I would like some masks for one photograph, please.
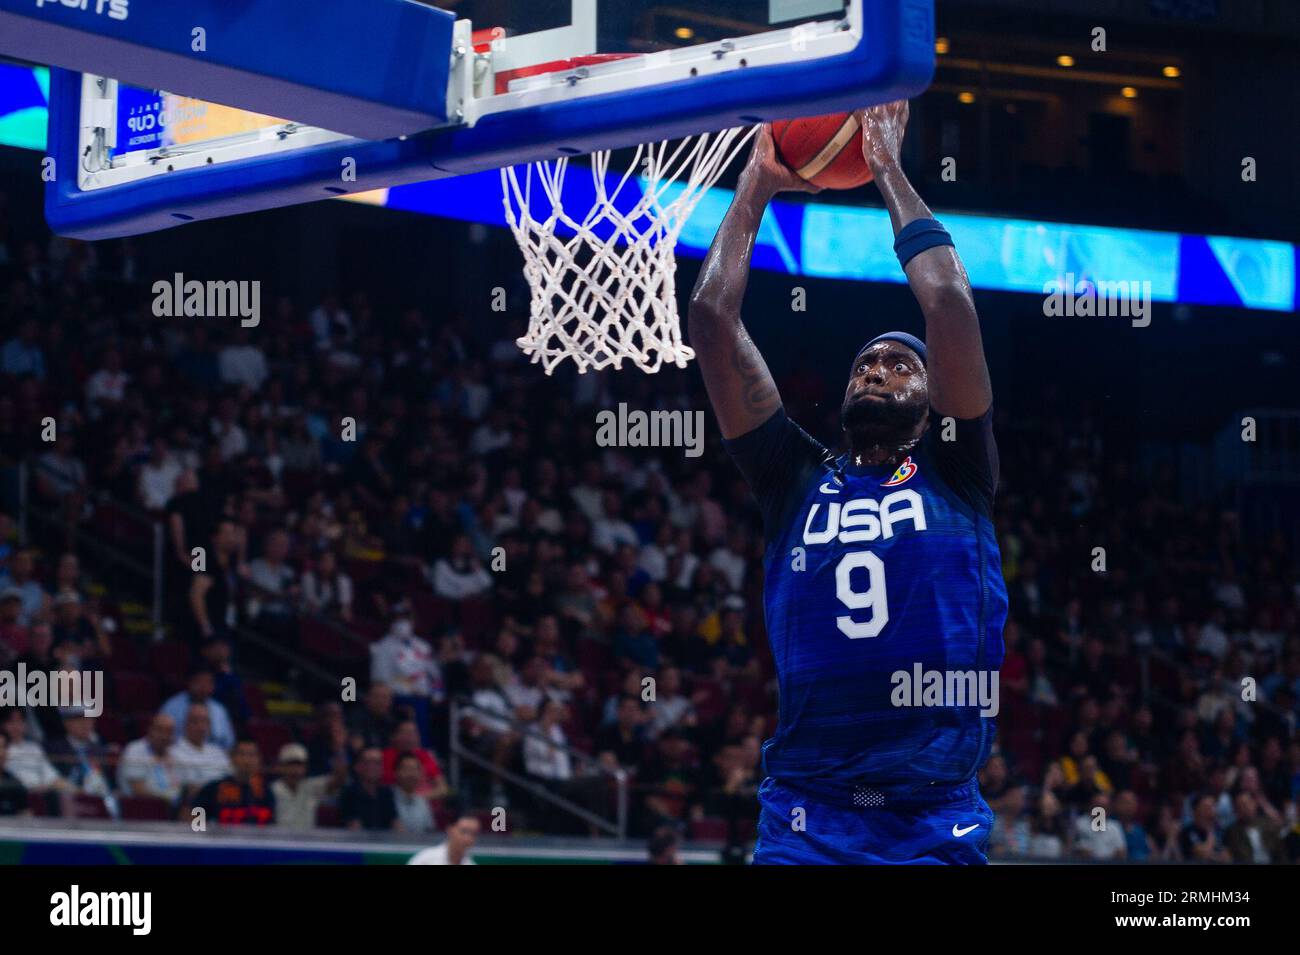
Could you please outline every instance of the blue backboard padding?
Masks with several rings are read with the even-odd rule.
[[[934,69],[933,0],[897,0],[863,5],[865,41],[852,51],[811,64],[799,62],[702,75],[646,88],[545,104],[483,117],[474,127],[446,128],[396,144],[352,142],[312,149],[276,158],[254,159],[164,177],[86,194],[60,176],[47,190],[47,218],[57,233],[85,239],[111,238],[172,227],[183,222],[315,200],[335,193],[340,185],[353,192],[476,172],[509,164],[620,147],[767,120],[839,111],[916,95],[928,86]],[[60,167],[76,160],[74,82],[57,82],[52,97],[50,143]],[[341,185],[338,171],[345,157],[356,161],[358,181]],[[392,73],[407,77],[396,65]]]
[[[111,78],[140,87],[160,89],[375,140],[416,133],[444,122],[454,14],[407,0],[149,0],[116,0],[100,14],[95,0],[85,10],[50,0],[0,0],[0,54]],[[125,19],[114,19],[109,10],[126,11]],[[197,30],[203,49],[195,50]]]

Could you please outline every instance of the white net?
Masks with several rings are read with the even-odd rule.
[[[632,163],[611,190],[609,150],[592,154],[590,172],[596,202],[578,219],[562,204],[569,161],[568,157],[501,170],[506,218],[522,250],[531,294],[531,316],[528,332],[516,342],[548,375],[568,357],[584,372],[630,362],[648,373],[658,372],[666,362],[684,368],[695,352],[682,342],[676,297],[674,252],[680,232],[702,197],[715,184],[758,127],[740,128],[639,147]],[[540,207],[549,206],[549,215],[540,220],[533,215],[533,185],[542,192]]]

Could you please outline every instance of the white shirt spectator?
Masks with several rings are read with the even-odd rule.
[[[663,549],[652,543],[643,548],[638,556],[637,565],[639,569],[643,570],[652,581],[659,583],[665,581],[668,575],[668,555]]]
[[[302,578],[302,591],[304,599],[309,609],[316,611],[344,608],[350,608],[353,602],[353,583],[347,574],[338,571],[330,577],[318,577],[314,571],[307,571]]]
[[[1034,833],[1029,840],[1029,855],[1034,858],[1045,859],[1059,859],[1064,855],[1062,839],[1057,835],[1045,833]]]
[[[1075,819],[1075,846],[1090,859],[1105,861],[1124,858],[1126,853],[1126,844],[1121,825],[1117,823],[1108,825],[1102,830],[1094,830],[1092,814],[1084,813]]]
[[[727,548],[717,548],[709,558],[709,562],[724,578],[733,592],[740,592],[743,586],[746,564],[744,557]]]
[[[283,563],[275,564],[270,563],[263,556],[253,560],[249,565],[249,580],[258,588],[271,594],[282,595],[291,587],[295,580],[296,575],[294,570],[288,565]]]
[[[475,711],[469,715],[472,720],[491,733],[505,733],[511,730],[509,719],[513,714],[511,707],[504,695],[496,688],[485,688],[474,691],[471,700]]]
[[[148,510],[163,510],[174,495],[176,481],[184,471],[179,461],[169,454],[163,461],[156,465],[146,462],[140,469],[139,490],[142,502]]]
[[[670,697],[660,697],[650,709],[650,736],[656,737],[665,731],[679,724],[693,713],[694,709],[693,705],[687,696],[678,694]]]
[[[490,589],[492,585],[491,577],[484,567],[476,562],[466,569],[457,569],[445,558],[441,558],[434,564],[433,579],[433,589],[438,596],[452,600],[461,600],[478,595]]]
[[[327,349],[337,339],[338,344],[344,344],[352,339],[353,327],[349,312],[342,308],[327,309],[325,305],[320,305],[308,317],[317,349]]]
[[[187,739],[182,738],[172,748],[170,754],[174,762],[179,780],[182,785],[199,787],[231,773],[232,769],[229,759],[225,751],[213,743],[205,743],[200,747],[196,747]]]
[[[209,741],[215,744],[224,751],[228,751],[235,745],[236,739],[234,727],[226,707],[216,699],[208,699],[204,704],[207,709],[210,722]],[[191,704],[191,698],[188,691],[181,691],[172,696],[161,707],[160,712],[170,717],[177,728],[177,743],[182,742],[182,734],[186,715]],[[174,759],[178,755],[173,752]]]
[[[398,788],[394,788],[394,797],[397,813],[397,819],[403,831],[422,833],[435,831],[434,820],[428,799],[417,794],[409,794]]]
[[[529,686],[516,679],[505,686],[504,692],[509,702],[517,710],[521,708],[537,713],[547,694],[541,687]]]
[[[601,489],[590,484],[579,484],[570,490],[570,497],[587,519],[593,523],[601,519],[603,515],[603,495]]]
[[[491,391],[484,383],[475,381],[466,381],[462,386],[463,392],[462,397],[464,413],[468,420],[476,422],[482,419],[491,403]]]
[[[295,791],[281,779],[273,780],[270,787],[275,799],[275,824],[282,829],[300,831],[314,828],[316,824],[316,811],[328,792],[331,777],[323,775],[302,779]]]
[[[1245,608],[1245,596],[1240,584],[1235,581],[1224,580],[1215,582],[1212,586],[1212,592],[1217,602],[1228,609],[1239,610]]]
[[[53,450],[39,457],[38,476],[47,482],[52,492],[60,496],[64,496],[77,490],[86,483],[86,471],[81,461],[76,457],[62,455]]]
[[[141,738],[131,742],[124,748],[118,767],[117,775],[119,788],[123,795],[136,795],[136,790],[132,783],[141,782],[145,789],[145,794],[173,801],[178,797],[181,784],[180,776],[169,746],[167,754],[159,756],[149,747],[147,739]]]
[[[4,769],[14,776],[29,790],[44,790],[55,786],[63,779],[51,763],[40,744],[28,740],[8,744]]]
[[[442,676],[430,644],[412,633],[410,620],[398,619],[384,638],[370,646],[372,683],[385,683],[391,686],[397,695],[440,699],[442,694]]]
[[[601,518],[593,524],[592,537],[592,542],[595,547],[607,553],[614,553],[620,545],[639,547],[639,540],[635,531],[629,523],[620,519]]]
[[[508,428],[494,429],[490,422],[485,422],[472,432],[468,447],[470,454],[476,456],[483,456],[506,447],[510,444],[512,435]]]
[[[447,845],[445,844],[423,850],[413,856],[406,864],[410,865],[449,865],[450,863]],[[464,865],[471,865],[475,864],[467,853],[459,864]]]
[[[255,392],[260,389],[269,375],[269,370],[265,356],[259,348],[250,344],[226,346],[219,354],[218,363],[220,379],[227,385],[244,386]]]
[[[558,725],[552,725],[549,730],[544,730],[540,725],[534,724],[524,738],[523,755],[526,771],[534,777],[554,781],[567,781],[573,778],[571,759],[566,749],[567,738],[562,727]]]
[[[105,402],[115,404],[119,403],[124,399],[126,389],[130,379],[129,375],[121,371],[112,371],[108,369],[100,369],[90,376],[86,384],[86,397],[89,404],[94,405]]]
[[[1198,649],[1210,655],[1217,660],[1222,660],[1231,647],[1231,643],[1225,631],[1211,621],[1203,626],[1198,642]]]
[[[224,462],[245,454],[248,448],[247,436],[242,428],[233,421],[226,423],[213,420],[210,433],[216,438]]]

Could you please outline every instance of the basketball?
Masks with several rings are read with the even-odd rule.
[[[863,155],[863,138],[859,119],[855,113],[848,112],[822,116],[779,121],[771,125],[778,154],[784,163],[804,179],[826,189],[849,189],[868,184],[874,176]]]

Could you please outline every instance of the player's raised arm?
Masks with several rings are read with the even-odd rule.
[[[690,345],[695,349],[708,394],[725,439],[737,438],[764,423],[780,405],[780,399],[769,369],[740,319],[754,245],[765,209],[774,194],[788,190],[817,191],[780,162],[776,155],[770,129],[765,126],[757,132],[754,148],[739,181],[735,198],[712,244],[690,300],[687,333]]]
[[[980,418],[991,406],[992,393],[978,319],[966,271],[953,245],[905,176],[899,158],[909,112],[906,100],[862,110],[864,154],[888,209],[907,278],[925,317],[930,403],[937,413],[964,419]]]

